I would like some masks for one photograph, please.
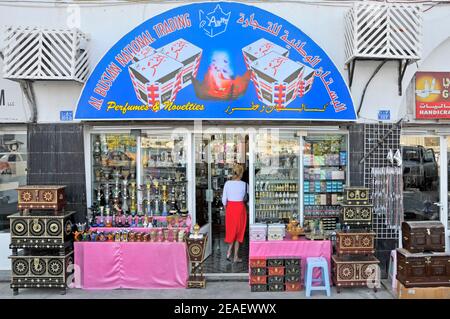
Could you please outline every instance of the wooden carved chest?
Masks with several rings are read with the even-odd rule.
[[[380,278],[379,264],[379,260],[373,256],[335,256],[332,257],[332,275],[334,284],[336,285],[339,293],[341,287],[366,286],[375,290],[376,292]]]
[[[372,206],[368,205],[364,206],[359,206],[342,204],[342,223],[346,225],[372,225]]]
[[[28,210],[35,209],[52,209],[56,211],[60,211],[63,210],[66,203],[65,190],[64,192],[66,186],[56,185],[28,185],[17,188],[18,194],[18,209],[22,211],[28,209]]]
[[[416,253],[412,254],[405,249],[397,249],[397,279],[406,287],[427,287],[450,286],[450,254],[441,252],[425,253]]]
[[[348,187],[344,188],[344,201],[346,204],[353,205],[368,205],[369,203],[369,190],[368,188],[356,187]]]
[[[441,252],[445,251],[445,232],[444,225],[438,221],[414,221],[410,222],[402,222],[402,242],[405,249],[412,253],[418,253],[428,251]]]
[[[22,288],[60,288],[65,289],[66,285],[70,280],[70,276],[73,272],[73,250],[66,250],[65,255],[60,255],[58,252],[41,250],[37,251],[27,251],[23,250],[16,255],[8,257],[12,260],[12,267],[11,288],[15,289]]]
[[[73,218],[75,213],[73,210],[68,212],[59,212],[55,213],[43,212],[35,212],[31,215],[23,215],[22,213],[18,213],[8,216],[10,221],[11,239],[10,249],[31,248],[45,248],[43,249],[56,248],[61,249],[71,244],[73,236],[72,232]]]
[[[337,255],[354,254],[358,255],[371,254],[375,254],[375,244],[374,246],[375,232],[366,232],[358,230],[351,230],[344,232],[337,232],[336,237],[336,251]]]

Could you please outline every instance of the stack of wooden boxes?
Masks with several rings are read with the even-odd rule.
[[[270,258],[260,257],[250,258],[250,284],[252,292],[281,291],[300,291],[303,286],[301,280],[301,259],[298,257],[276,257]]]
[[[73,272],[73,236],[72,231],[73,219],[75,212],[67,212],[63,210],[66,203],[64,190],[66,186],[50,186],[40,185],[38,186],[23,186],[18,189],[18,213],[8,216],[10,220],[12,257],[10,256],[12,263],[12,272],[11,285],[14,295],[18,294],[20,288],[59,288],[65,294],[68,281]]]
[[[374,256],[375,250],[375,233],[370,230],[372,222],[372,207],[369,202],[369,189],[357,187],[344,188],[344,199],[342,206],[341,222],[346,229],[336,233],[336,254],[332,258],[332,269],[333,281],[337,288],[338,294],[341,287],[368,286],[376,291],[379,284],[379,260]]]
[[[399,282],[398,289],[398,294],[399,298],[406,297],[405,287],[414,290],[414,295],[426,298],[428,294],[430,298],[437,297],[435,289],[424,289],[422,288],[443,287],[450,287],[450,254],[445,252],[445,232],[444,225],[438,221],[413,221],[402,223],[402,242],[403,248],[397,249],[397,273],[396,277]],[[445,289],[448,295],[449,290]]]

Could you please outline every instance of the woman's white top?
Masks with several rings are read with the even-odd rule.
[[[230,180],[225,183],[223,191],[222,202],[225,207],[228,201],[243,201],[245,194],[249,192],[248,191],[247,183],[246,183],[242,181],[236,181]]]

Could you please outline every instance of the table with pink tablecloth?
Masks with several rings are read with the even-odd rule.
[[[304,282],[304,277],[306,266],[306,258],[311,257],[324,257],[328,261],[329,275],[331,276],[331,265],[332,245],[330,240],[307,240],[302,238],[298,240],[289,240],[289,239],[278,241],[250,241],[250,258],[266,257],[264,258],[273,257],[301,257],[302,261],[302,282]],[[319,278],[320,274],[320,270],[316,269],[313,273],[313,278]],[[330,278],[330,284],[331,282],[331,277]]]
[[[107,289],[128,288],[141,289],[164,288],[186,288],[188,277],[188,258],[186,248],[186,243],[182,242],[74,242],[75,266],[75,287],[87,289]]]

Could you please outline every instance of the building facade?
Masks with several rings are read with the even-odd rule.
[[[216,204],[223,180],[235,162],[244,164],[249,171],[250,223],[267,221],[272,218],[325,219],[331,229],[336,229],[339,193],[344,185],[369,187],[376,202],[372,227],[377,235],[377,255],[386,271],[391,250],[399,246],[399,224],[403,218],[440,220],[446,225],[448,246],[448,160],[450,128],[443,104],[447,103],[450,72],[449,6],[445,3],[391,4],[372,2],[298,2],[210,3],[203,8],[188,9],[192,3],[133,3],[129,2],[83,3],[41,3],[1,4],[0,17],[5,26],[1,43],[3,73],[0,101],[1,182],[0,187],[2,227],[8,228],[5,216],[14,212],[14,187],[24,184],[67,184],[69,208],[77,211],[77,221],[84,221],[95,202],[105,174],[114,183],[114,174],[120,166],[121,180],[135,180],[136,210],[146,210],[146,186],[154,184],[163,195],[163,181],[172,180],[180,184],[173,192],[182,196],[181,207],[191,213],[192,218],[212,234],[215,227],[223,222],[223,211]],[[177,77],[170,75],[177,69],[192,69],[179,71],[181,89],[177,98],[182,100],[190,92],[194,92],[210,104],[238,106],[239,102],[222,101],[204,86],[213,59],[222,74],[236,70],[230,80],[245,80],[246,73],[236,73],[239,67],[251,69],[256,76],[245,82],[261,104],[275,103],[276,83],[284,82],[289,88],[303,71],[294,96],[284,93],[278,106],[286,109],[303,101],[336,101],[324,85],[343,82],[336,90],[342,102],[347,91],[353,115],[341,117],[338,103],[334,104],[334,116],[311,115],[303,108],[301,115],[281,116],[240,115],[221,118],[215,111],[204,117],[180,112],[169,116],[129,116],[119,108],[112,117],[105,112],[97,116],[95,101],[111,89],[111,101],[128,98],[137,105],[153,105],[174,92],[159,85],[158,97],[148,83],[169,83],[162,78],[170,76],[176,85]],[[251,48],[240,47],[239,55],[224,56],[221,52],[232,46],[245,43],[245,37],[253,38],[253,32],[266,32],[265,38],[276,46],[277,58],[294,57],[302,51],[301,41],[307,38],[305,50],[321,50],[317,57],[328,60],[336,69],[332,79],[322,78],[311,53],[310,61],[289,66],[283,79],[264,74],[264,58],[251,55]],[[169,54],[168,38],[186,36],[191,55],[184,60],[173,59],[159,76],[145,72],[136,53],[128,62],[123,51],[137,35],[144,35],[147,27],[156,41],[145,44],[156,52],[140,52],[140,54]],[[303,37],[288,43],[269,38],[283,29],[256,22],[258,16],[267,19],[279,17]],[[35,61],[29,56],[40,56],[31,34],[43,34],[42,50],[66,56],[66,60],[49,55]],[[211,45],[197,41],[196,32],[207,34],[219,53],[214,57],[207,56]],[[387,196],[386,189],[376,186],[383,178],[392,183],[395,196]],[[119,71],[106,64],[109,54],[118,66],[121,60],[128,70]],[[225,28],[211,18],[218,4],[222,11],[215,16],[230,22]],[[231,21],[241,29],[220,42],[220,33],[232,30]],[[239,82],[233,82],[229,94],[240,101]],[[105,144],[109,149],[112,164],[105,164],[102,157]],[[0,235],[1,251],[7,251],[8,233]],[[312,89],[321,84],[322,89],[308,92],[308,73],[314,78]],[[269,203],[261,200],[267,193],[281,197]],[[181,5],[186,5],[191,21],[183,20]],[[422,113],[423,103],[430,103],[430,109],[443,111]],[[6,269],[10,266],[6,257],[1,256],[0,266]],[[312,184],[326,179],[325,191]],[[119,84],[125,76],[128,82],[128,92]],[[29,74],[30,66],[40,64],[44,66]],[[277,189],[266,188],[275,179]],[[204,44],[206,49],[199,53],[198,43]],[[202,75],[203,82],[195,82],[198,73]],[[209,250],[213,253],[215,242],[211,240]],[[429,98],[430,94],[441,97],[439,101]],[[248,15],[239,23],[239,13]],[[279,167],[275,177],[270,167]],[[283,167],[289,169],[288,176],[281,172]],[[173,191],[167,183],[167,197]],[[251,59],[261,59],[259,67]],[[398,22],[387,25],[388,18]],[[226,15],[233,11],[233,21]],[[272,156],[282,162],[272,163]],[[246,41],[256,47],[255,41]],[[263,92],[264,85],[271,88]]]

